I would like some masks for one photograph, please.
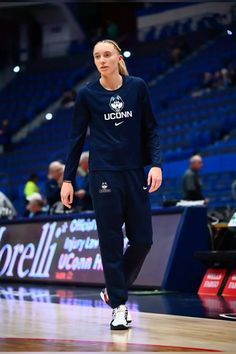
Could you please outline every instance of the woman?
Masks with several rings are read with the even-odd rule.
[[[73,184],[87,129],[90,125],[90,154],[89,169],[90,187],[97,224],[106,288],[101,294],[102,298],[112,307],[112,320],[110,325],[111,329],[128,329],[131,319],[125,304],[128,298],[128,289],[137,277],[146,256],[152,244],[152,235],[151,212],[148,194],[158,189],[162,180],[159,138],[157,131],[157,124],[151,109],[147,86],[142,79],[129,76],[118,44],[111,40],[104,40],[98,42],[94,47],[93,53],[95,65],[101,77],[89,83],[80,89],[76,102],[72,128],[71,143],[64,173],[64,180],[61,191],[62,203],[70,209],[73,198]],[[122,227],[125,223],[126,235],[129,241],[129,245],[123,256],[123,238]],[[147,179],[144,173],[143,165],[152,164]]]

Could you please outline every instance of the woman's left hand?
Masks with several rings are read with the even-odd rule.
[[[150,186],[149,193],[151,193],[155,191],[161,186],[162,182],[162,172],[161,168],[157,167],[152,167],[149,172],[147,182],[148,186]]]

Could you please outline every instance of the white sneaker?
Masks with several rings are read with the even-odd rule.
[[[125,305],[121,305],[113,309],[112,314],[112,320],[110,326],[111,330],[126,330],[130,328],[127,320],[128,314],[128,309]]]
[[[109,301],[109,297],[107,291],[107,289],[105,288],[100,292],[100,296],[103,302],[107,304],[107,305],[111,307],[111,305]],[[128,310],[127,321],[129,323],[133,322],[132,321],[132,318],[130,313]]]

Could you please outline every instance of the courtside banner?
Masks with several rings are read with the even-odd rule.
[[[223,281],[225,277],[227,270],[228,269],[223,269],[211,268],[207,270],[206,274],[205,274],[198,292],[199,295],[217,295],[221,287]]]
[[[0,279],[11,281],[20,280],[24,281],[71,282],[82,284],[104,285],[104,279],[99,244],[96,221],[93,214],[89,215],[78,215],[56,218],[34,219],[28,220],[0,222]],[[154,241],[151,250],[146,258],[141,271],[134,284],[143,287],[162,287],[164,283],[169,263],[173,261],[174,257],[171,253],[175,244],[178,227],[182,213],[176,213],[164,214],[152,215],[152,221]],[[124,248],[127,248],[128,240],[125,236],[125,228],[123,225],[124,244]],[[189,268],[191,269],[191,259]]]
[[[103,283],[104,281],[97,232],[97,226],[94,218],[82,218],[78,219],[59,221],[37,222],[21,224],[9,224],[4,226],[0,226],[0,275],[1,279],[16,279],[62,281],[78,281],[82,283]]]
[[[232,296],[236,297],[236,269],[234,269],[230,274],[226,284],[223,290],[222,295],[225,296]]]

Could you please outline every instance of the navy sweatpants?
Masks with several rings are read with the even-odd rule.
[[[107,290],[112,308],[114,308],[126,302],[128,298],[128,289],[136,279],[144,261],[152,245],[152,230],[150,201],[149,201],[146,177],[143,169],[133,169],[135,170],[117,171],[90,171],[90,187],[97,224],[100,248]],[[122,229],[124,223],[126,235],[129,241],[128,246],[124,254],[124,239]]]

